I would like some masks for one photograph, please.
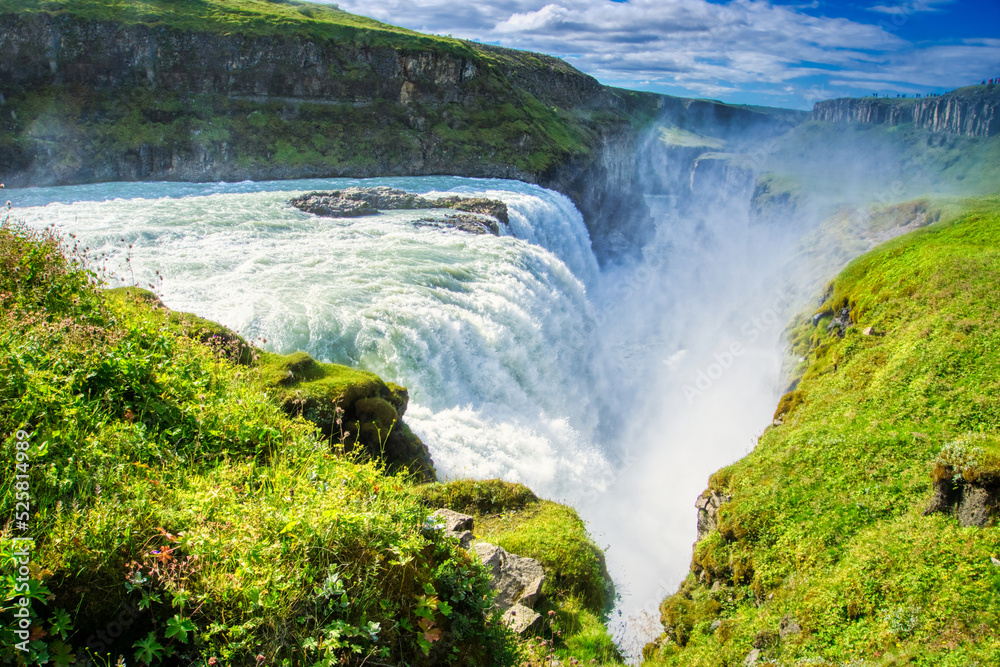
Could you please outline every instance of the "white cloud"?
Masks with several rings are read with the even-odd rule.
[[[956,0],[904,0],[889,5],[883,4],[875,5],[867,9],[873,12],[894,15],[908,16],[916,13],[941,11],[941,6],[952,4]]]
[[[557,27],[570,13],[567,8],[554,4],[549,4],[537,11],[513,14],[507,19],[497,24],[494,30],[499,33],[510,33],[535,31]]]
[[[812,5],[777,5],[764,0],[732,0],[727,4],[698,0],[573,0],[480,0],[474,3],[458,3],[453,0],[337,0],[342,9],[419,30],[556,55],[606,83],[697,96],[725,96],[729,99],[759,95],[759,101],[807,107],[817,90],[830,89],[831,96],[853,93],[843,82],[883,82],[895,92],[911,86],[953,86],[982,78],[983,72],[1000,69],[1000,44],[991,38],[948,45],[917,46],[898,37],[895,27],[909,15],[902,12],[880,25],[812,15],[801,10]],[[871,9],[885,13],[895,7],[910,13],[936,10],[954,0],[886,0]]]

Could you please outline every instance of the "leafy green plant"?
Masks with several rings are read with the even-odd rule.
[[[137,649],[136,654],[136,658],[147,665],[157,665],[166,654],[166,648],[158,642],[154,632],[150,632],[147,636],[135,642],[132,646]]]

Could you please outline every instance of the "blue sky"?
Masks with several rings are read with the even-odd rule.
[[[561,57],[606,84],[677,95],[720,99],[729,102],[807,109],[820,99],[860,95],[941,92],[1000,76],[1000,0],[771,0],[482,0],[468,4],[449,0],[336,0],[341,9],[421,31],[552,54]]]

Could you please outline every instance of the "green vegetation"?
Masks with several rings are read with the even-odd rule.
[[[262,173],[273,176],[404,174],[424,155],[435,164],[450,164],[458,172],[476,170],[486,156],[491,162],[522,173],[539,173],[568,156],[586,153],[595,133],[572,114],[547,107],[525,93],[510,93],[522,103],[497,105],[488,89],[500,84],[483,79],[484,93],[472,104],[419,105],[423,130],[412,127],[408,116],[414,111],[403,103],[378,99],[362,104],[346,101],[339,103],[259,101],[216,95],[194,95],[137,88],[109,91],[54,87],[7,93],[7,106],[16,115],[1,121],[6,130],[0,134],[0,151],[12,169],[38,169],[39,148],[51,148],[55,155],[46,178],[79,181],[119,159],[141,170],[145,153],[149,169],[167,169],[174,159],[180,165],[204,155],[211,169],[233,179]],[[382,120],[372,124],[373,115]]]
[[[482,540],[501,546],[509,552],[538,559],[546,570],[547,579],[543,587],[543,602],[536,609],[544,615],[552,612],[548,627],[531,646],[529,663],[546,664],[554,658],[566,661],[575,659],[587,665],[592,659],[601,664],[621,664],[621,658],[604,625],[605,616],[610,608],[612,588],[604,566],[603,553],[590,539],[583,523],[571,508],[538,498],[523,486],[495,480],[483,481],[461,480],[421,487],[419,491],[429,508],[443,507],[473,515],[475,519],[475,535]]]
[[[455,53],[469,55],[471,51],[467,43],[455,39],[423,34],[342,11],[335,5],[289,0],[0,0],[0,13],[24,13],[107,21],[132,25],[168,28],[182,31],[271,36],[290,36],[351,41],[360,46],[388,46],[417,50],[429,48],[444,48]]]
[[[13,78],[0,85],[4,109],[0,123],[0,155],[8,184],[140,178],[279,178],[321,176],[366,176],[440,172],[534,178],[591,152],[608,130],[647,124],[656,113],[656,96],[607,88],[600,103],[590,99],[578,109],[561,99],[549,99],[544,84],[528,90],[513,81],[520,75],[529,79],[557,75],[590,80],[557,58],[421,34],[346,13],[329,5],[269,0],[0,0],[0,12],[23,17],[43,13],[78,22],[98,20],[153,27],[162,69],[181,67],[183,71],[147,72],[143,67],[105,73],[103,78],[80,85],[51,85],[46,69],[42,80],[16,82]],[[284,53],[289,38],[314,42],[326,69],[304,72],[299,59],[265,56],[261,71],[225,68],[221,61],[188,66],[176,50],[235,35],[259,37],[261,53]],[[82,25],[66,29],[61,46],[67,54],[94,50]],[[430,70],[403,75],[384,65],[425,54],[433,59]],[[190,41],[162,40],[162,29],[192,34]],[[35,61],[45,55],[25,46],[20,57]],[[108,58],[92,52],[92,65],[99,68]],[[323,92],[302,93],[295,81]],[[474,75],[459,74],[471,67]]]
[[[661,142],[670,147],[704,147],[714,149],[722,149],[725,145],[725,141],[716,138],[703,136],[690,132],[678,127],[662,126],[658,128],[659,138]]]
[[[0,230],[0,321],[3,460],[14,462],[18,429],[27,432],[31,512],[26,533],[8,523],[3,532],[3,659],[14,659],[12,536],[32,538],[32,637],[28,662],[65,664],[92,651],[146,664],[194,662],[301,664],[360,662],[364,657],[417,663],[511,663],[517,647],[488,616],[488,586],[480,567],[452,544],[424,537],[420,529],[426,513],[405,477],[386,474],[377,463],[338,454],[306,421],[288,419],[270,398],[259,369],[233,363],[219,350],[190,337],[141,294],[104,294],[95,287],[93,275],[66,261],[57,239],[6,222]],[[14,478],[8,474],[2,482],[4,516],[15,515]]]
[[[1,513],[14,517],[18,492],[30,495],[31,509],[24,526],[9,521],[0,532],[0,632],[3,661],[22,664],[315,664],[512,665],[550,657],[617,662],[617,653],[601,622],[608,597],[601,556],[573,510],[538,498],[523,486],[494,481],[415,486],[421,476],[388,471],[379,458],[350,452],[350,435],[331,438],[283,404],[321,398],[368,406],[376,416],[383,403],[396,415],[406,400],[405,390],[366,372],[317,362],[304,353],[283,356],[260,352],[223,326],[166,308],[153,293],[133,287],[102,291],[84,250],[7,220],[0,225],[0,453],[12,465],[21,451],[24,479],[3,477]],[[549,623],[535,637],[515,638],[491,612],[492,596],[482,565],[452,541],[424,528],[431,504],[479,511],[482,537],[541,560],[551,574],[545,593]],[[31,539],[30,588],[18,591],[13,537]],[[28,652],[16,651],[15,614],[21,596],[30,600]]]
[[[936,482],[972,483],[997,480],[998,461],[997,428],[1000,418],[1000,323],[995,304],[1000,272],[1000,199],[992,197],[956,203],[909,205],[940,213],[940,221],[888,242],[851,263],[831,284],[816,327],[809,312],[799,317],[788,331],[795,357],[804,359],[795,371],[798,387],[781,401],[782,423],[767,430],[750,456],[712,475],[709,487],[733,498],[719,507],[719,528],[696,545],[691,573],[679,591],[662,603],[666,637],[646,650],[652,665],[741,665],[753,649],[763,665],[990,665],[1000,663],[1000,569],[991,558],[1000,556],[1000,526],[964,527],[946,511],[926,514]],[[842,338],[825,325],[846,308],[851,322]],[[886,210],[887,219],[902,212]]]
[[[408,394],[405,388],[385,383],[375,374],[340,365],[317,362],[303,351],[284,356],[263,351],[260,362],[261,377],[270,394],[288,415],[303,417],[319,427],[324,437],[349,452],[360,445],[368,456],[385,461],[390,471],[404,470],[423,479],[434,480],[435,474],[425,446],[401,419],[408,402]]]

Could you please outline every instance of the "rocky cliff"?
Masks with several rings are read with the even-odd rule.
[[[941,96],[922,98],[843,98],[819,102],[814,107],[812,119],[819,121],[893,125],[912,124],[919,128],[935,132],[977,137],[990,137],[1000,134],[1000,87],[996,84],[963,88]]]
[[[414,33],[318,5],[290,0],[281,2],[179,1],[166,5],[132,5],[113,11],[83,0],[0,2],[0,177],[9,187],[119,180],[222,180],[429,175],[439,174],[520,179],[554,189],[569,196],[585,216],[600,261],[635,252],[653,232],[645,202],[647,163],[637,157],[654,120],[710,132],[771,126],[789,120],[779,114],[703,100],[686,100],[606,87],[561,60],[547,56]]]
[[[40,4],[34,11],[0,14],[0,176],[10,186],[61,184],[113,180],[223,180],[447,174],[518,179],[557,189],[570,196],[585,215],[601,260],[639,247],[651,231],[637,181],[634,156],[639,126],[663,104],[658,96],[609,89],[558,59],[450,40],[340,27],[333,36],[185,29],[155,15],[130,21],[94,17],[70,11],[48,12]]]

